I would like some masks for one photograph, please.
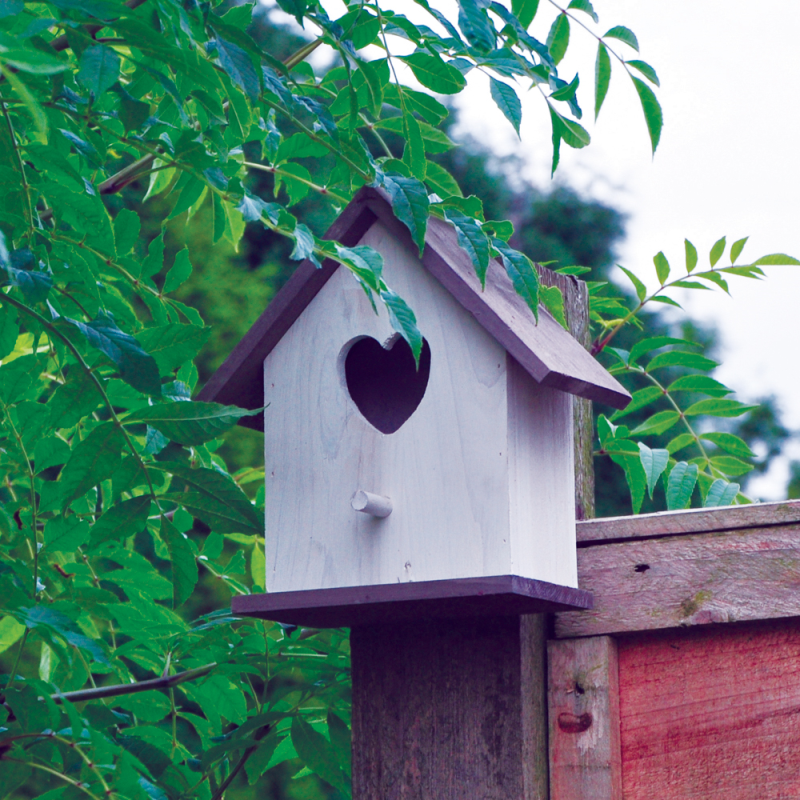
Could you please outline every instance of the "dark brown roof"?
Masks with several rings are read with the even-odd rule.
[[[513,356],[534,379],[545,385],[620,408],[628,405],[630,395],[544,308],[540,308],[538,325],[524,300],[515,291],[504,269],[496,260],[490,264],[483,291],[468,255],[458,246],[456,231],[447,223],[432,216],[428,224],[422,264],[507,352]],[[263,405],[263,361],[340,265],[327,260],[320,269],[305,260],[198,395],[198,399],[254,409]],[[397,220],[385,195],[377,189],[366,187],[359,192],[324,235],[347,246],[355,246],[378,219],[415,250],[408,229]],[[264,420],[258,416],[243,418],[240,423],[261,430]]]

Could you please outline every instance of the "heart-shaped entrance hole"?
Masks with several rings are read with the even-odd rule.
[[[394,433],[409,419],[419,405],[425,393],[430,373],[431,354],[429,344],[424,340],[418,369],[410,345],[398,335],[391,340],[385,347],[371,337],[361,338],[351,345],[345,357],[344,368],[347,390],[361,413],[375,428],[386,434]]]

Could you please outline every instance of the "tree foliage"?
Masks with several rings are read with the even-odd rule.
[[[0,512],[0,647],[6,666],[0,715],[0,793],[53,798],[222,798],[236,783],[256,784],[282,767],[308,795],[349,796],[348,644],[345,631],[303,632],[210,609],[193,619],[198,588],[210,581],[240,595],[264,589],[263,486],[252,501],[242,488],[263,484],[263,470],[249,468],[230,474],[218,454],[219,437],[247,411],[191,400],[198,376],[193,360],[212,334],[194,306],[177,299],[192,271],[190,252],[180,247],[167,261],[166,221],[203,216],[209,244],[225,241],[237,248],[247,224],[288,240],[291,259],[341,262],[418,355],[423,341],[413,313],[384,281],[380,256],[326,240],[294,212],[312,195],[334,214],[365,184],[382,189],[420,249],[431,213],[453,224],[479,275],[497,257],[537,314],[539,298],[558,316],[558,293],[541,290],[529,258],[510,244],[514,226],[485,216],[479,197],[464,196],[453,175],[432,156],[452,147],[441,126],[449,111],[436,96],[458,94],[472,71],[489,75],[489,95],[518,131],[522,112],[518,92],[534,88],[548,108],[556,169],[562,143],[579,149],[590,142],[578,100],[579,77],[559,77],[558,68],[578,24],[597,39],[594,115],[600,114],[614,58],[630,76],[655,151],[663,117],[652,87],[659,81],[649,64],[619,54],[640,47],[633,32],[622,26],[591,34],[597,18],[588,0],[572,0],[545,35],[534,36],[538,2],[460,0],[455,21],[419,0],[409,15],[371,3],[354,3],[336,20],[316,0],[280,0],[279,5],[314,35],[288,56],[261,46],[251,27],[253,6],[155,0],[1,0],[0,5],[0,270],[0,437],[3,475]],[[726,391],[707,380],[680,389],[709,396],[680,411],[658,412],[634,431],[601,419],[601,447],[624,466],[636,497],[665,475],[669,507],[685,505],[697,480],[708,504],[730,502],[735,491],[720,460],[679,462],[633,439],[700,415],[740,413]],[[635,279],[640,302],[631,309],[596,286],[592,302],[600,352],[647,302],[663,300],[669,287],[701,281],[723,287],[729,273],[755,277],[760,266],[716,268],[724,243],[713,250],[711,268],[671,283],[666,258],[655,261],[659,286],[651,294]],[[656,369],[675,365],[703,371],[710,364],[681,342],[645,342],[617,356],[616,370],[657,384]],[[163,204],[163,225],[145,240],[140,214],[118,199],[128,185],[147,181],[146,202]],[[322,47],[339,58],[336,66],[318,77],[308,58]],[[729,439],[709,441],[739,457]]]

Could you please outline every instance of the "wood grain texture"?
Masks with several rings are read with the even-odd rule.
[[[575,516],[578,521],[592,519],[595,515],[595,490],[593,456],[594,423],[592,401],[576,395],[572,397],[575,475]],[[565,315],[569,330],[574,339],[588,351],[591,346],[588,293],[587,284],[573,276],[561,275],[537,264],[537,271],[542,285],[559,287],[563,295]]]
[[[395,583],[369,586],[245,595],[232,598],[232,610],[236,614],[309,627],[350,627],[393,621],[470,617],[476,619],[504,615],[533,614],[538,612],[591,607],[592,597],[588,592],[510,575],[440,581]]]
[[[707,628],[630,637],[619,641],[620,705],[624,800],[775,800],[794,800],[800,796],[800,686],[797,676],[800,656],[800,626],[795,620],[751,625]]]
[[[666,536],[793,524],[800,522],[800,499],[778,502],[707,509],[694,509],[630,516],[594,519],[577,523],[578,544]]]
[[[505,616],[482,621],[430,622],[353,629],[351,636],[353,679],[353,798],[359,800],[547,800],[546,721],[544,690],[544,627],[543,618]]]
[[[350,396],[342,373],[348,347],[368,336],[383,344],[396,336],[385,314],[376,315],[358,283],[344,269],[335,272],[265,359],[265,431],[267,590],[277,592],[512,574],[572,587],[577,585],[574,533],[571,399],[563,393],[540,385],[508,359],[505,351],[423,267],[418,258],[379,221],[360,240],[383,253],[385,281],[412,305],[430,348],[430,374],[424,396],[410,418],[395,433],[383,434],[368,422]],[[391,498],[393,512],[383,520],[354,512],[349,501],[359,488]]]
[[[615,640],[609,637],[592,637],[584,639],[548,642],[548,700],[550,779],[550,800],[622,800],[622,773],[620,747],[619,694],[617,647]]]
[[[800,524],[704,534],[676,536],[587,547],[578,550],[579,585],[594,594],[594,610],[562,613],[556,616],[555,629],[557,637],[592,636],[602,634],[800,616]]]

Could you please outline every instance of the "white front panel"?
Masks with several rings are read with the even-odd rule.
[[[376,316],[364,292],[347,270],[340,267],[265,361],[265,429],[267,590],[279,591],[505,574],[512,571],[509,536],[506,353],[379,222],[362,240],[384,254],[386,282],[411,305],[432,353],[430,377],[425,395],[411,418],[393,434],[382,434],[362,417],[348,393],[340,360],[341,348],[358,336],[371,336],[383,344],[394,334],[384,308]],[[350,499],[358,489],[392,498],[393,512],[383,520],[352,510]]]

